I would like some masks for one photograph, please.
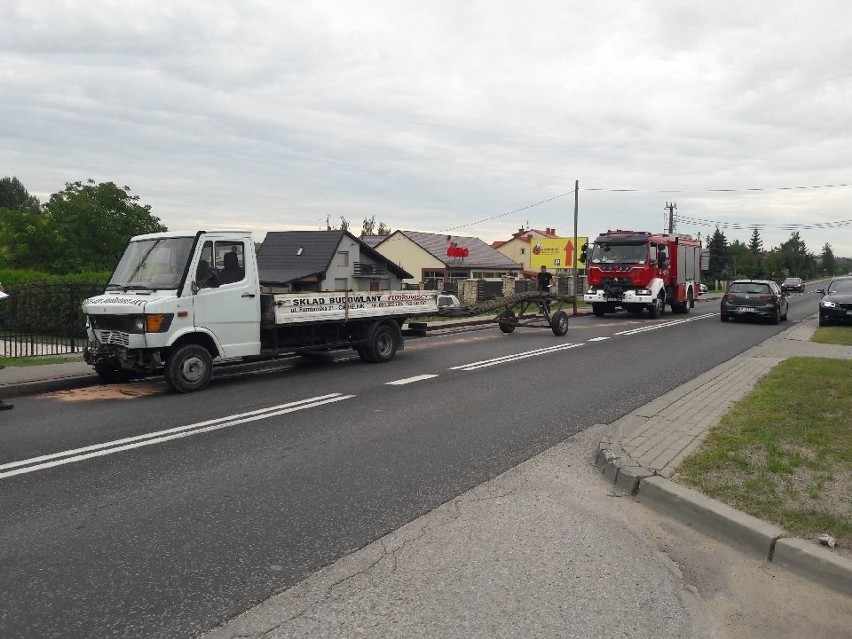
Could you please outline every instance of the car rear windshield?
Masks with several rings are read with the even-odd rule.
[[[771,293],[769,285],[764,283],[754,283],[743,282],[739,283],[734,283],[730,285],[729,293],[748,294],[767,294]]]
[[[797,285],[801,283],[803,281],[799,278],[789,278],[785,280],[784,284],[788,284]]]

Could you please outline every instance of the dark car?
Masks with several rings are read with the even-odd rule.
[[[782,291],[789,292],[798,292],[805,293],[805,284],[801,278],[793,277],[789,277],[784,280],[781,285]]]
[[[852,322],[852,277],[847,276],[833,278],[826,289],[818,289],[817,292],[824,294],[819,303],[819,325],[823,326],[831,323]]]
[[[767,319],[775,324],[787,319],[788,307],[787,295],[781,289],[777,283],[771,280],[736,280],[731,282],[722,298],[720,310],[721,321],[725,322],[732,318],[754,318]]]

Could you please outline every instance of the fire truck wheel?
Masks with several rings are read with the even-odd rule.
[[[593,303],[592,306],[593,314],[597,317],[604,317],[606,310],[606,305],[601,303]]]
[[[515,325],[514,321],[515,315],[511,309],[507,309],[500,314],[498,320],[498,325],[502,333],[512,333],[515,329]],[[502,321],[502,317],[506,319],[506,321]]]
[[[177,349],[170,357],[165,364],[164,373],[165,379],[168,385],[173,391],[185,393],[201,390],[207,386],[212,376],[212,357],[207,349],[197,344],[187,344]]]
[[[560,310],[553,314],[551,321],[551,329],[555,336],[563,336],[567,333],[569,321],[568,315],[564,310]]]
[[[665,306],[664,298],[661,296],[656,298],[653,304],[649,308],[650,313],[652,318],[659,318],[663,314]]]

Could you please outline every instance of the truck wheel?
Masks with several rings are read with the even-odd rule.
[[[375,363],[382,363],[387,362],[393,359],[398,347],[397,335],[389,325],[385,324],[381,324],[372,329],[368,338],[369,344],[364,348],[369,361]]]
[[[604,317],[606,310],[606,305],[602,303],[593,303],[592,306],[593,314],[597,317]]]
[[[654,301],[649,308],[650,313],[652,318],[659,318],[663,314],[664,310],[664,306],[665,302],[663,297],[657,297]]]
[[[563,336],[567,333],[569,321],[568,315],[564,310],[560,310],[553,314],[551,321],[551,329],[555,336]]]
[[[173,391],[185,393],[201,390],[208,385],[212,376],[212,358],[208,350],[197,344],[186,344],[178,349],[171,355],[166,363],[164,370],[165,379],[168,385]]]
[[[516,326],[514,322],[515,314],[511,309],[507,309],[501,313],[498,317],[498,324],[501,331],[506,334],[514,332]],[[500,318],[505,318],[507,321],[500,321]]]
[[[122,383],[132,380],[135,376],[134,372],[106,362],[100,362],[93,367],[100,380],[107,384]]]

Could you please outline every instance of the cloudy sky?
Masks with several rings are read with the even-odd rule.
[[[730,240],[747,240],[757,225],[767,248],[781,244],[796,228],[813,253],[829,242],[838,256],[852,256],[852,2],[838,1],[586,1],[232,0],[21,0],[0,4],[0,56],[0,175],[16,176],[42,200],[71,181],[93,179],[130,187],[170,229],[210,226],[247,227],[261,240],[266,230],[318,229],[345,216],[357,233],[364,218],[374,215],[392,228],[471,235],[491,243],[522,227],[553,227],[566,236],[573,234],[574,185],[579,180],[579,235],[592,235],[607,228],[663,231],[665,203],[677,203],[678,232],[708,235],[718,224]]]

